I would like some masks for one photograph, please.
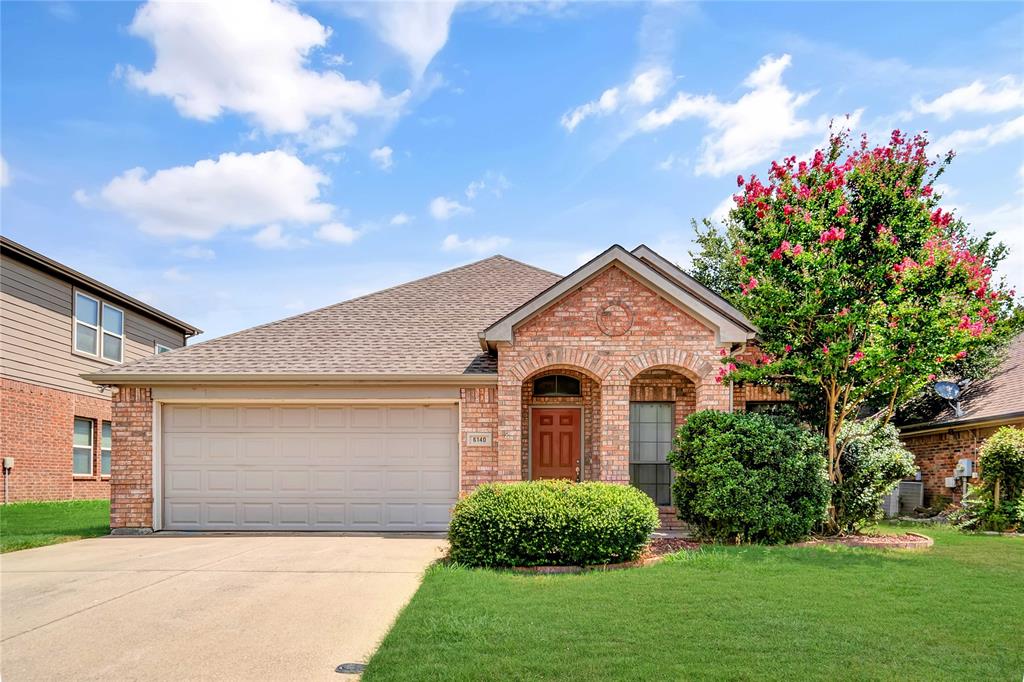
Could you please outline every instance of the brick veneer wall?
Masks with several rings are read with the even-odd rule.
[[[15,461],[9,483],[10,502],[109,498],[109,481],[100,474],[101,422],[111,420],[111,400],[102,396],[89,396],[2,378],[0,382],[0,455],[14,457]],[[87,418],[93,420],[93,476],[74,476],[72,467],[74,417]]]
[[[484,387],[480,388],[461,388],[460,393],[460,451],[461,455],[460,468],[461,472],[460,491],[464,494],[471,492],[480,484],[497,480],[497,436],[498,426],[497,391],[496,387]],[[472,432],[485,432],[491,434],[491,444],[487,446],[472,446],[468,444],[467,435]]]
[[[966,458],[971,459],[977,468],[979,448],[1001,425],[978,428],[968,428],[954,429],[918,435],[909,434],[902,437],[904,444],[914,454],[917,465],[921,471],[926,504],[931,504],[937,496],[951,498],[958,502],[962,496],[962,487],[951,489],[945,487],[945,478],[953,475],[954,469],[959,459]],[[1024,419],[1005,423],[1020,428],[1024,428]]]
[[[628,483],[628,452],[630,385],[634,376],[651,367],[668,367],[689,377],[695,384],[695,409],[730,409],[729,385],[715,382],[719,346],[712,330],[613,264],[568,296],[516,329],[514,342],[498,344],[498,433],[497,474],[502,481],[522,479],[522,382],[542,369],[570,369],[581,372],[600,385],[600,415],[599,442],[592,448],[597,461],[592,464],[600,480]],[[609,303],[625,307],[632,319],[632,326],[619,336],[603,333],[597,321]]]
[[[112,459],[111,474],[111,529],[134,528],[147,529],[153,526],[152,512],[153,496],[152,478],[153,436],[153,404],[150,388],[120,387],[114,393],[112,438],[115,455]]]

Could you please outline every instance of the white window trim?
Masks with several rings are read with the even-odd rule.
[[[168,352],[173,349],[171,347],[154,340],[154,354],[157,355],[161,354],[163,352]]]
[[[95,439],[96,419],[75,416],[73,419],[73,429],[72,433],[73,437],[72,448],[72,473],[75,478],[95,478]],[[74,423],[81,420],[89,422],[90,426],[90,443],[89,448],[90,452],[89,461],[89,473],[74,472],[74,454],[76,449],[83,449],[87,446],[78,446],[74,445]]]
[[[123,363],[124,353],[126,319],[124,310],[106,302],[102,302],[101,307],[100,328],[101,332],[100,347],[100,355],[103,360],[117,364]],[[105,329],[104,324],[104,314],[106,307],[118,312],[121,317],[121,330],[119,334]],[[106,334],[120,339],[120,352],[117,360],[112,360],[103,354]]]
[[[72,304],[72,354],[100,361],[107,364],[116,365],[123,365],[126,339],[127,316],[124,309],[76,288],[73,289]],[[79,295],[97,303],[98,311],[98,322],[96,326],[84,321],[80,322],[77,316],[77,299]],[[88,353],[77,348],[77,327],[80,323],[95,330],[97,335],[96,353]],[[104,330],[103,323],[103,312],[104,306],[121,313],[122,325],[121,334],[115,334]],[[105,332],[122,340],[120,357],[117,361],[104,357],[103,352],[104,336]]]
[[[102,345],[100,325],[102,319],[102,302],[98,299],[74,288],[72,300],[72,315],[73,327],[72,350],[75,354],[96,358]],[[97,354],[91,353],[79,349],[77,344],[78,330],[79,323],[92,329],[96,332],[96,344]],[[77,300],[79,296],[90,300],[96,303],[97,309],[97,324],[94,325],[88,322],[82,321],[77,317]]]
[[[111,465],[112,463],[112,421],[104,420],[100,420],[100,477],[103,479],[109,479],[111,475],[110,473],[104,474],[102,470],[102,460],[104,452],[110,453],[111,457]],[[109,424],[111,429],[111,448],[107,449],[103,448],[103,424]]]

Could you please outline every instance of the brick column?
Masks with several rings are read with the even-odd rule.
[[[607,377],[601,385],[601,425],[600,429],[601,441],[598,447],[600,455],[600,480],[614,483],[629,484],[629,383],[617,372],[612,376]]]
[[[461,471],[460,494],[468,494],[481,484],[495,480],[497,469],[497,428],[498,420],[497,397],[497,387],[465,388],[461,389],[460,407]],[[466,435],[473,432],[486,432],[491,434],[491,446],[470,445]]]
[[[513,377],[503,377],[499,372],[498,395],[498,432],[497,469],[495,481],[518,481],[523,479],[522,464],[522,383]]]
[[[153,489],[152,481],[153,405],[150,388],[120,387],[114,391],[112,410],[111,506],[111,527],[113,531],[151,530],[153,523],[152,517]]]

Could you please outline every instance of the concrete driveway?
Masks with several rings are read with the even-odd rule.
[[[341,682],[347,677],[333,672],[337,664],[366,661],[419,584],[424,569],[442,554],[445,540],[433,537],[391,536],[266,536],[261,535],[179,536],[158,534],[144,537],[104,537],[6,554],[0,557],[0,670],[4,682],[63,679],[146,680],[152,679],[297,680],[329,679]]]

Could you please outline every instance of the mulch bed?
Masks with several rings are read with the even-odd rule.
[[[659,561],[666,555],[672,554],[684,549],[692,550],[700,548],[700,543],[680,538],[654,538],[637,560],[622,563],[586,566],[551,566],[515,567],[507,569],[517,573],[540,574],[564,574],[623,569],[639,567],[650,565]]]
[[[798,546],[843,545],[853,547],[861,547],[883,549],[899,549],[918,550],[930,548],[935,542],[930,537],[916,533],[907,533],[899,535],[880,534],[876,535],[851,535],[845,536],[816,538],[812,540],[795,544]]]

